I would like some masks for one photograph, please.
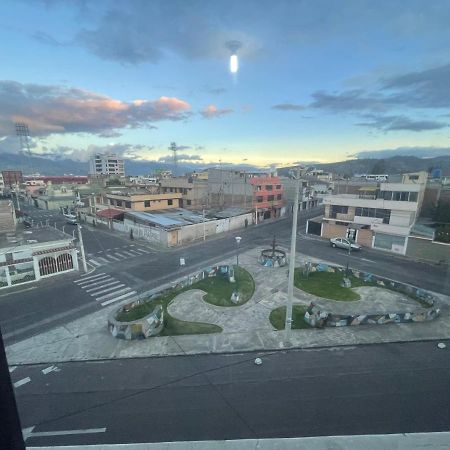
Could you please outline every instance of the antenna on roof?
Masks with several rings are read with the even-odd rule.
[[[170,145],[169,150],[173,152],[174,170],[174,176],[176,176],[177,172],[177,154],[178,148],[175,142],[172,142]]]

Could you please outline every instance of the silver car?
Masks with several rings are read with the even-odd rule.
[[[348,250],[350,245],[351,252],[352,251],[357,250],[361,250],[361,246],[360,245],[353,242],[350,242],[348,239],[344,238],[338,237],[336,238],[331,238],[330,241],[330,245],[334,248],[340,248]]]

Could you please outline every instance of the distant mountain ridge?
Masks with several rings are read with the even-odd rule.
[[[314,167],[342,175],[349,175],[370,173],[374,167],[382,161],[383,173],[390,174],[421,171],[439,167],[444,175],[450,175],[450,155],[431,158],[420,158],[412,156],[398,156],[382,159],[369,158],[363,159],[356,159],[333,163],[317,164]],[[22,170],[24,174],[37,173],[48,175],[61,175],[65,174],[82,175],[88,175],[88,163],[66,159],[51,159],[40,157],[29,157],[23,154],[2,153],[0,157],[0,170]],[[143,175],[152,173],[157,169],[174,170],[173,164],[153,161],[138,161],[125,159],[125,169],[126,175]],[[206,164],[178,163],[178,174],[215,166]],[[255,170],[257,166],[247,165],[223,165],[224,168]],[[285,167],[278,170],[279,175],[288,175],[290,167]]]
[[[450,175],[450,155],[448,156],[442,156],[431,158],[420,158],[412,156],[394,156],[389,158],[381,159],[370,158],[349,160],[340,162],[320,164],[315,164],[315,168],[343,175],[350,175],[371,173],[374,168],[379,167],[383,168],[382,172],[388,174],[396,174],[410,172],[427,171],[431,168],[441,168],[444,175]],[[278,171],[280,175],[287,175],[291,168],[283,168]]]

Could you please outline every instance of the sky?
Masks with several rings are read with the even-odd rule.
[[[131,159],[170,161],[170,142],[178,146],[178,160],[204,164],[224,163],[284,166],[300,161],[330,162],[375,155],[411,154],[422,157],[450,154],[450,2],[437,0],[342,1],[262,0],[129,0],[125,1],[79,0],[3,0],[0,6],[0,153],[20,151],[14,123],[25,122],[30,130],[32,152],[47,157],[86,160],[95,152],[114,152]],[[239,58],[238,73],[230,73],[229,62],[232,52]]]

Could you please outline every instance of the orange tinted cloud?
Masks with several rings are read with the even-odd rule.
[[[219,109],[214,105],[212,104],[207,106],[200,112],[203,117],[207,119],[218,117],[222,116],[233,112],[233,109]]]
[[[129,102],[114,99],[104,95],[80,89],[55,86],[46,86],[30,84],[23,84],[11,81],[0,81],[0,103],[2,107],[0,111],[0,135],[6,135],[14,133],[14,122],[21,121],[28,124],[31,132],[36,135],[44,135],[54,133],[72,133],[83,132],[99,134],[109,130],[128,128],[148,127],[153,122],[168,120],[182,120],[189,116],[190,103],[174,97],[161,97],[155,100],[146,100],[140,99]]]

